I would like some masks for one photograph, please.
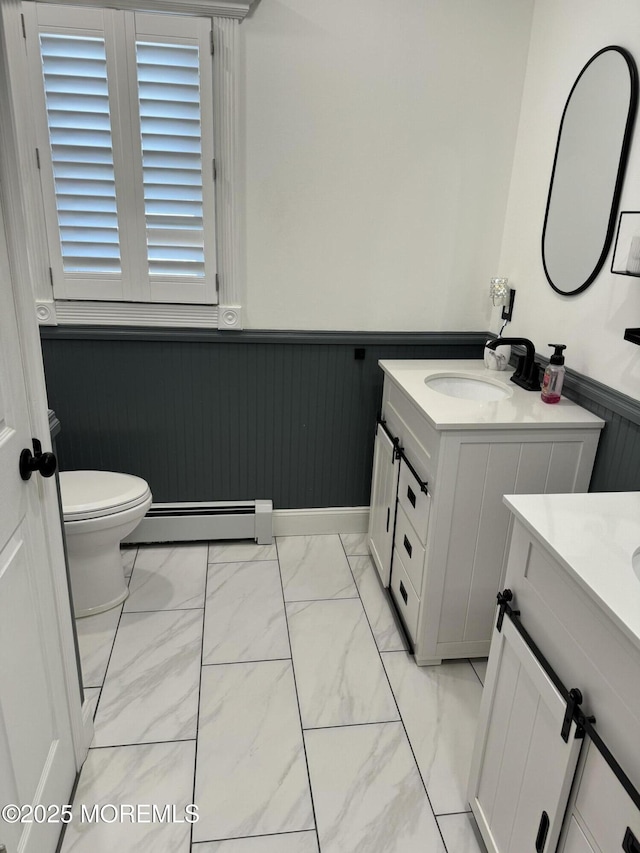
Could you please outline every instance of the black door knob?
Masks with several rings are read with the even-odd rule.
[[[55,472],[57,467],[57,460],[54,454],[50,452],[42,452],[42,447],[40,441],[34,438],[33,443],[33,454],[30,449],[26,448],[21,451],[19,462],[19,470],[21,478],[26,481],[30,479],[33,472],[38,471],[42,476],[47,478],[52,476]]]

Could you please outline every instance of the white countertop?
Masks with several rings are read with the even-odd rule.
[[[378,362],[381,368],[416,404],[436,429],[471,429],[485,426],[498,429],[529,428],[534,425],[552,428],[590,427],[599,430],[605,421],[563,397],[557,404],[547,404],[541,401],[540,392],[526,391],[509,380],[513,371],[495,371],[487,369],[482,360],[448,360],[384,360]],[[507,399],[490,402],[485,402],[451,397],[428,387],[424,379],[439,373],[454,373],[472,377],[478,377],[507,387],[512,393]]]
[[[640,547],[640,492],[555,495],[505,495],[504,502],[528,529],[538,534],[563,567],[640,650],[640,580],[632,569],[632,556]]]

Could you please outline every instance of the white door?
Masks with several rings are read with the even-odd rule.
[[[18,463],[21,449],[32,447],[25,382],[3,219],[0,212],[0,808],[12,803],[22,809],[24,818],[29,819],[29,806],[59,806],[68,802],[76,772],[69,707],[65,684],[53,583],[47,555],[41,502],[40,475],[36,473],[26,482],[19,476]],[[54,853],[62,824],[53,822],[39,822],[43,815],[39,808],[31,816],[35,822],[12,822],[0,816],[0,845],[4,844],[8,853]],[[44,816],[56,817],[51,808]]]
[[[567,742],[561,736],[566,703],[509,619],[505,617],[501,632],[494,632],[480,713],[470,779],[470,803],[489,853],[520,853],[527,852],[550,853],[556,849],[582,742],[575,738],[576,724],[572,721]]]
[[[397,494],[399,462],[395,459],[393,443],[382,427],[378,426],[375,440],[368,539],[371,554],[384,586],[389,587],[396,498]]]

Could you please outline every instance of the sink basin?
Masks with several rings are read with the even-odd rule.
[[[512,390],[499,382],[463,374],[449,373],[433,374],[424,380],[427,387],[440,393],[451,397],[477,401],[497,401],[512,396]]]
[[[640,547],[634,553],[632,557],[632,567],[639,580],[640,578]]]

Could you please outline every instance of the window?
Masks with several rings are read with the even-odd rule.
[[[41,179],[52,281],[55,299],[211,305],[217,302],[215,244],[212,41],[211,19],[44,4],[25,3],[25,15]]]

